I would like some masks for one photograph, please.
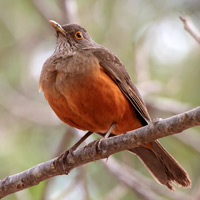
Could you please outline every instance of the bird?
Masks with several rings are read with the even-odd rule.
[[[86,137],[94,132],[105,136],[110,137],[128,132],[150,124],[152,121],[145,104],[138,90],[132,81],[125,67],[118,57],[108,49],[94,41],[86,30],[86,29],[77,24],[68,24],[62,25],[52,20],[49,21],[55,30],[57,39],[55,51],[45,62],[42,69],[39,82],[39,90],[42,90],[44,95],[50,106],[60,120],[72,127],[82,130],[88,130]],[[181,166],[161,145],[156,139],[155,141],[145,144],[133,149],[128,150],[137,155],[144,164],[155,179],[160,183],[164,185],[171,190],[174,189],[173,184],[177,184],[183,187],[191,187],[191,181],[188,174]]]

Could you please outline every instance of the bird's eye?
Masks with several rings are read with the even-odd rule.
[[[75,33],[75,38],[79,40],[83,39],[83,35],[82,32],[79,31]]]

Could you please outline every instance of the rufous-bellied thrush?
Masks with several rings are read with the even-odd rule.
[[[79,129],[102,134],[106,134],[109,130],[111,136],[125,133],[125,132],[136,129],[151,123],[151,119],[149,115],[146,107],[136,87],[131,80],[124,66],[117,56],[104,47],[96,43],[90,36],[85,29],[78,25],[74,24],[68,24],[61,26],[56,22],[51,20],[50,22],[55,29],[57,34],[57,39],[56,48],[52,56],[44,63],[39,82],[39,87],[43,92],[49,104],[56,114],[62,121],[71,126]],[[152,174],[161,184],[166,185],[169,189],[173,189],[172,183],[174,182],[184,187],[190,186],[191,182],[187,173],[164,148],[160,145],[157,140],[136,148],[128,150],[137,155],[143,162]]]

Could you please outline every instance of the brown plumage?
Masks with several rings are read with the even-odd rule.
[[[85,29],[78,25],[74,24],[70,24],[61,26],[55,22],[51,21],[57,33],[57,40],[56,49],[52,56],[45,62],[41,74],[39,86],[43,91],[45,96],[51,107],[60,119],[69,125],[76,128],[104,134],[109,130],[112,124],[116,124],[112,131],[112,135],[122,134],[128,131],[136,129],[148,124],[151,120],[145,105],[137,89],[131,80],[124,66],[118,58],[106,48],[94,42]],[[174,182],[184,187],[190,186],[191,182],[186,172],[166,151],[157,141],[151,143],[131,150],[129,150],[139,156],[149,170],[153,175],[161,184],[166,185],[169,189],[173,189],[172,184]]]

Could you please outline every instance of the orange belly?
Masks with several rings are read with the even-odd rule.
[[[138,128],[142,126],[141,122],[138,119],[135,110],[121,91],[118,87],[108,75],[102,70],[98,70],[94,73],[90,73],[76,78],[72,78],[61,85],[54,86],[54,88],[50,91],[44,89],[44,94],[50,105],[59,118],[64,122],[73,127],[83,130],[88,130],[93,132],[104,133],[108,130],[113,123],[117,124],[112,133],[115,134],[120,134]]]

